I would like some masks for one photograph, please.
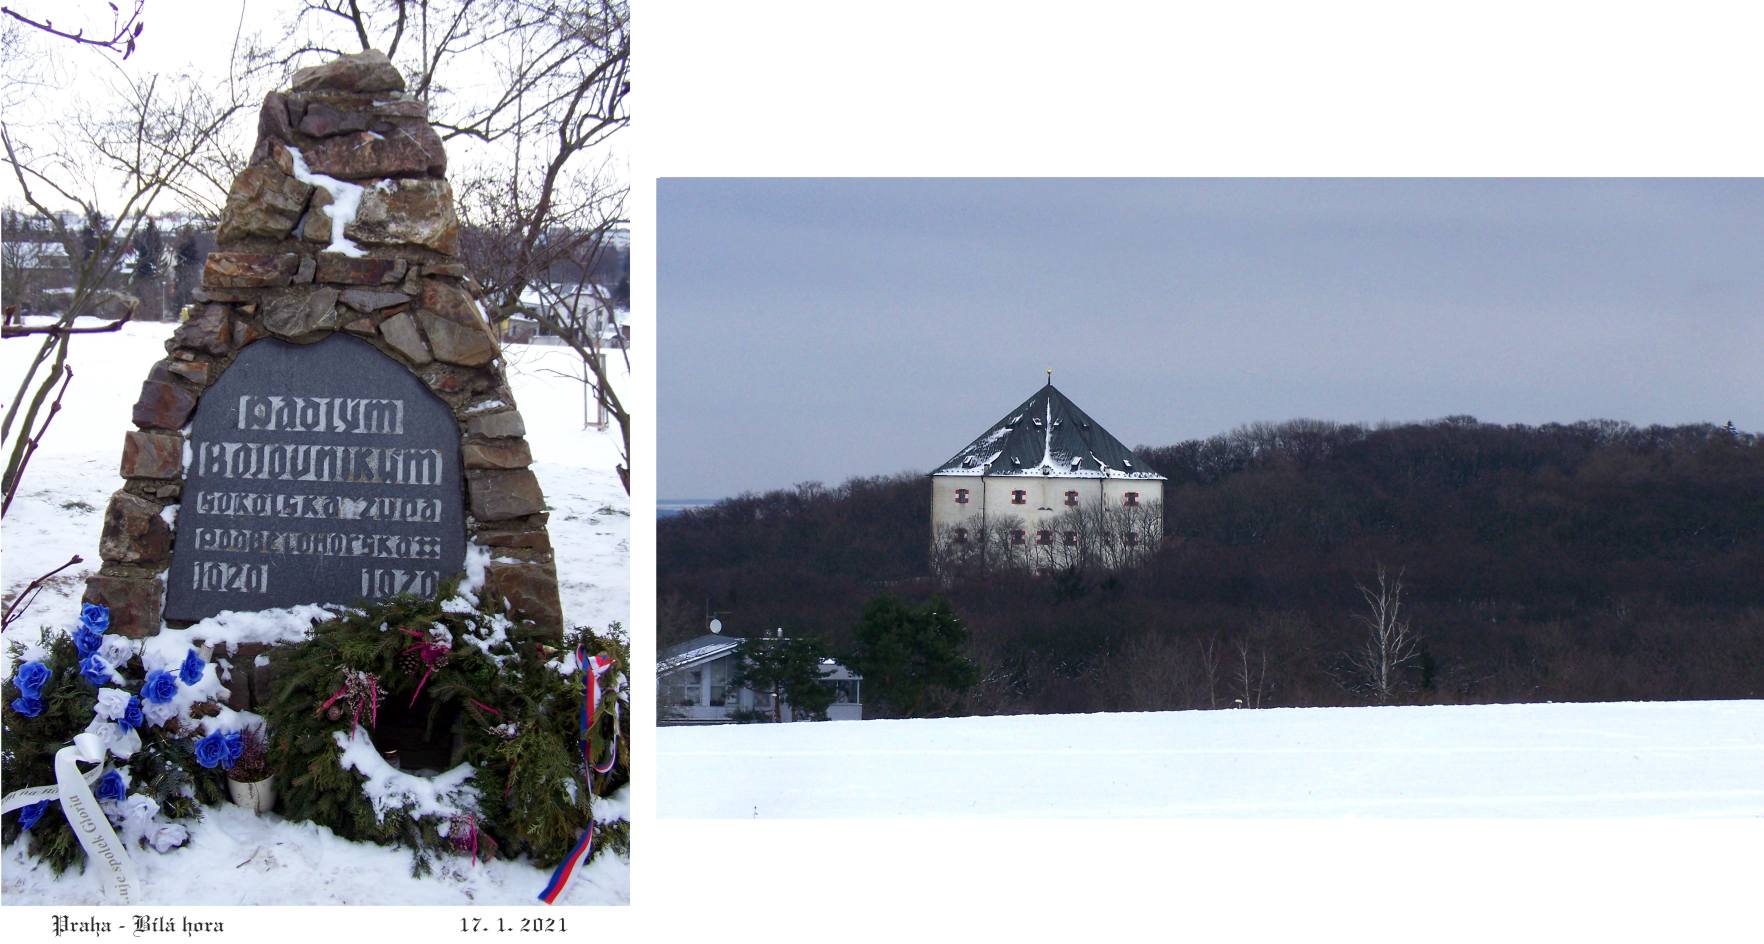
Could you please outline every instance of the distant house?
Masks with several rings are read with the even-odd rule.
[[[543,286],[530,286],[520,299],[521,316],[536,321],[535,339],[555,337],[550,325],[561,324],[584,332],[604,349],[626,348],[629,340],[628,309],[612,304],[612,289],[598,283],[549,283]]]
[[[947,573],[974,564],[1055,569],[1088,564],[1108,569],[1131,563],[1157,547],[1162,539],[1164,479],[1051,384],[1051,373],[1047,383],[931,474],[933,566]]]
[[[739,658],[737,650],[743,639],[726,635],[707,634],[667,648],[657,654],[657,681],[661,699],[658,724],[714,724],[742,720],[738,714],[769,719],[775,710],[772,695],[729,685]],[[833,660],[823,661],[823,683],[834,688],[835,701],[827,710],[827,720],[862,720],[861,677]],[[781,706],[784,721],[793,720],[788,703]]]
[[[540,333],[540,325],[534,318],[521,313],[517,313],[504,320],[501,325],[502,343],[529,343]]]

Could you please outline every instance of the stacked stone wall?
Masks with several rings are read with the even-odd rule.
[[[289,90],[265,97],[250,165],[235,179],[196,297],[200,306],[167,343],[167,356],[150,369],[132,413],[137,429],[124,435],[120,472],[126,483],[109,501],[100,545],[103,567],[87,582],[86,600],[108,604],[116,630],[135,637],[158,631],[175,533],[165,510],[181,500],[189,423],[203,396],[243,349],[266,337],[307,344],[341,331],[362,339],[405,366],[450,408],[461,430],[467,538],[491,552],[486,585],[509,600],[518,615],[560,634],[563,620],[543,494],[532,470],[524,426],[501,367],[500,347],[476,300],[477,287],[457,257],[460,233],[441,140],[427,120],[425,104],[404,94],[405,81],[381,53],[369,51],[296,72]],[[330,211],[361,187],[354,215],[338,233]]]

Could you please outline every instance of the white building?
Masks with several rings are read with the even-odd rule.
[[[770,719],[774,711],[773,695],[729,685],[739,658],[738,648],[744,639],[709,633],[660,651],[657,660],[657,683],[661,698],[658,724],[698,724],[725,723],[737,720],[738,713]],[[822,683],[834,689],[834,702],[827,708],[826,720],[862,720],[861,677],[830,658],[822,662]],[[793,721],[793,713],[786,702],[779,711],[784,721]]]
[[[1057,568],[1091,565],[1110,568],[1126,565],[1157,548],[1162,538],[1164,479],[1054,387],[1048,383],[932,473],[932,561],[940,573],[973,564]]]

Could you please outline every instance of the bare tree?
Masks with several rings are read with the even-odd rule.
[[[85,27],[80,26],[70,29],[56,27],[53,20],[44,15],[39,19],[19,12],[8,6],[0,6],[0,14],[15,22],[61,40],[117,53],[125,60],[132,54],[145,25],[142,17],[145,0],[136,0],[126,18],[115,2],[107,3],[112,15],[111,25],[95,35],[87,36]]]
[[[1161,540],[1162,503],[1154,501],[1130,506],[1109,506],[1100,501],[1082,501],[1076,505],[1042,521],[1038,528],[1049,532],[1049,542],[1036,545],[1034,560],[1038,568],[1084,572],[1092,570],[1115,571],[1138,565],[1154,554]]]
[[[224,145],[226,130],[243,108],[238,100],[222,97],[191,78],[146,77],[121,79],[110,110],[92,116],[78,115],[54,127],[17,134],[9,123],[0,120],[0,140],[5,162],[32,211],[51,225],[73,268],[67,304],[52,325],[6,327],[4,337],[44,336],[36,354],[27,364],[0,426],[8,457],[0,487],[5,492],[1,515],[19,489],[26,466],[53,418],[59,399],[49,404],[50,391],[72,379],[68,359],[70,337],[101,328],[75,328],[77,318],[110,310],[108,315],[125,320],[136,306],[119,294],[121,261],[156,208],[174,200],[189,208],[217,212],[226,190],[214,171],[228,162]],[[50,203],[79,208],[77,213],[52,211]]]
[[[1418,659],[1419,638],[1402,614],[1402,570],[1393,578],[1389,577],[1383,564],[1377,566],[1375,587],[1355,584],[1366,605],[1366,611],[1353,618],[1366,632],[1359,649],[1349,654],[1349,660],[1363,689],[1371,693],[1381,703],[1388,702],[1401,686],[1401,671]]]
[[[1267,668],[1267,651],[1265,646],[1253,644],[1248,635],[1238,637],[1234,645],[1236,657],[1234,668],[1239,695],[1237,704],[1246,708],[1261,708],[1266,688]]]
[[[1218,684],[1221,664],[1220,660],[1219,641],[1215,635],[1196,641],[1199,652],[1198,663],[1207,693],[1208,708],[1218,708]]]

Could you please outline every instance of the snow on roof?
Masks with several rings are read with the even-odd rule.
[[[68,264],[69,258],[65,247],[60,242],[15,240],[8,243],[7,249],[10,260],[20,267],[28,269],[64,266]]]
[[[658,652],[656,669],[657,676],[720,658],[736,649],[744,639],[722,635],[705,634]]]
[[[1012,475],[1054,477],[1163,479],[1049,382],[931,474],[936,475]]]

